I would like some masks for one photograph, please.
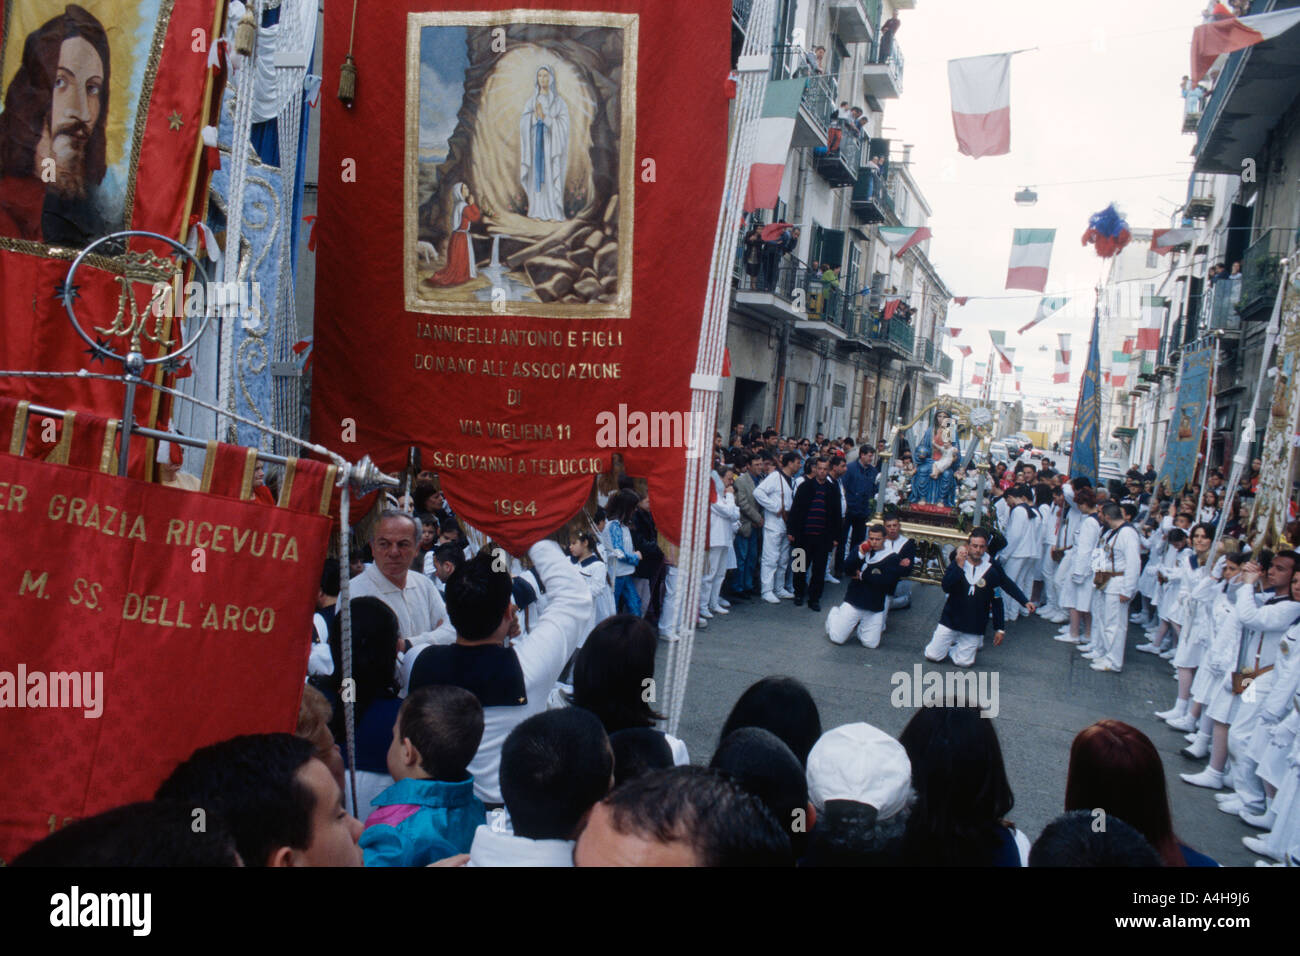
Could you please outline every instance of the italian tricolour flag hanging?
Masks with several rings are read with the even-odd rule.
[[[1002,155],[1010,152],[1010,70],[1011,52],[950,60],[948,64],[953,124],[960,152],[974,158],[992,155]]]
[[[1015,229],[1006,283],[1006,289],[1022,289],[1043,292],[1046,286],[1055,233],[1056,229]]]
[[[1197,82],[1204,77],[1219,56],[1274,38],[1300,22],[1300,7],[1238,18],[1232,17],[1201,25],[1194,30],[1191,55],[1192,82]]]
[[[758,127],[744,210],[768,209],[776,206],[799,107],[806,81],[801,78],[768,82]]]
[[[891,251],[894,257],[899,257],[908,249],[932,236],[930,228],[924,227],[879,227],[878,232],[882,241]]]

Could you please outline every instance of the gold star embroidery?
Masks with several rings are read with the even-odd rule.
[[[173,111],[168,120],[170,130],[175,131],[179,131],[183,125],[183,119],[179,111]]]

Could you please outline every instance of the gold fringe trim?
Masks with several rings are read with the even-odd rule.
[[[254,500],[253,489],[254,474],[258,461],[258,454],[255,448],[247,449],[240,493],[240,498],[245,501]]]
[[[15,412],[9,447],[9,454],[17,456],[22,455],[24,449],[29,412],[30,402],[23,400],[18,402]]]
[[[290,456],[286,462],[279,496],[277,502],[277,507],[289,507],[298,459]]]
[[[45,459],[49,464],[67,465],[69,459],[75,426],[76,412],[68,409],[64,414],[62,434],[58,443]]]
[[[204,493],[210,493],[213,477],[215,464],[217,445],[218,444],[214,439],[207,442],[204,468],[200,490]]]
[[[101,452],[99,469],[102,474],[113,474],[115,444],[120,424],[119,420],[109,419]]]

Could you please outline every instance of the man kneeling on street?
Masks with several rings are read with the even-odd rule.
[[[1000,590],[1033,613],[1037,608],[1008,576],[1000,563],[987,554],[989,532],[977,527],[970,534],[967,545],[959,547],[945,573],[941,587],[948,596],[934,634],[924,653],[927,660],[938,663],[948,657],[958,666],[971,667],[980,648],[991,614],[995,628],[994,645],[1000,645],[1004,636],[1004,614],[1001,598],[995,592]]]
[[[856,627],[859,639],[866,648],[879,647],[886,615],[887,605],[902,572],[900,554],[884,550],[885,528],[880,524],[870,527],[866,540],[847,562],[846,571],[850,576],[844,601],[828,614],[826,625],[828,636],[833,643],[844,644]]]

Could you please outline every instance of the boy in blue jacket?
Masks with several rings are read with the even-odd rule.
[[[478,748],[484,729],[483,709],[475,696],[464,688],[445,685],[422,686],[407,697],[398,714],[387,759],[388,770],[396,782],[372,801],[376,809],[367,819],[360,841],[366,866],[420,867],[449,856],[469,852],[476,828],[485,822],[485,807],[474,794],[474,778],[466,771]]]

